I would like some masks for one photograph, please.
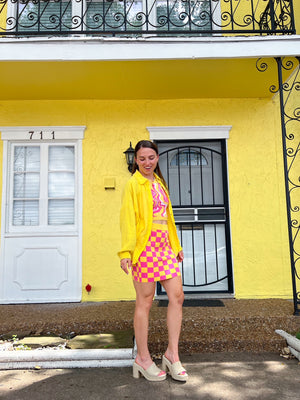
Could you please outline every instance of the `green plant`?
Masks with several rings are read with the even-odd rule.
[[[298,331],[295,336],[296,336],[296,338],[300,340],[300,331]]]
[[[25,344],[21,344],[17,346],[16,345],[15,350],[31,350],[31,347],[30,347]]]
[[[12,335],[12,341],[14,342],[18,342],[19,340],[17,336],[18,335]]]
[[[31,347],[27,346],[26,344],[18,344],[19,340],[18,336],[16,335],[12,335],[12,340],[14,347],[15,350],[31,350]]]

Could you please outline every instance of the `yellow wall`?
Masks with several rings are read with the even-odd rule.
[[[258,128],[249,115],[239,114],[245,125],[245,134],[237,140],[229,140],[229,161],[231,212],[233,248],[234,271],[237,297],[242,298],[253,297],[280,297],[280,293],[290,294],[290,281],[289,250],[287,241],[286,208],[284,188],[281,135],[279,116],[279,103],[259,108],[255,114],[255,121],[260,120],[262,125]],[[271,113],[273,108],[274,121],[267,120],[263,113]],[[281,280],[283,287],[279,288]],[[278,185],[274,184],[277,179]]]
[[[134,297],[131,280],[121,272],[116,254],[120,241],[118,219],[121,191],[129,176],[123,153],[129,145],[130,140],[134,145],[139,139],[148,137],[147,126],[180,125],[233,125],[228,142],[228,160],[232,237],[232,246],[236,294],[237,298],[282,297],[291,297],[291,283],[287,239],[280,127],[278,104],[267,99],[203,99],[199,100],[132,101],[10,101],[0,103],[0,119],[2,125],[86,125],[87,129],[83,145],[83,300],[95,301],[129,299]],[[116,190],[104,190],[104,177],[114,177],[116,181]],[[87,283],[92,284],[92,291],[88,296],[84,289]]]
[[[299,0],[295,0],[293,1],[294,13],[295,18],[296,34],[300,35],[300,4]]]
[[[0,33],[4,31],[3,30],[7,29],[6,28],[6,22],[7,8],[7,4],[4,5],[4,2],[0,3]]]

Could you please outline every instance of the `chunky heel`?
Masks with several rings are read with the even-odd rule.
[[[188,377],[188,375],[186,371],[183,367],[180,361],[178,361],[172,364],[165,356],[163,356],[162,363],[162,369],[169,373],[172,377],[174,380],[183,381],[187,381]]]
[[[140,375],[138,368],[138,366],[135,362],[133,365],[133,377],[137,379],[141,376]]]
[[[162,370],[163,370],[167,373],[169,369],[166,362],[166,359],[163,355],[162,364]]]
[[[166,373],[158,368],[155,364],[154,361],[146,370],[135,362],[134,361],[133,368],[133,377],[137,379],[139,378],[141,373],[148,381],[162,381],[166,379]]]

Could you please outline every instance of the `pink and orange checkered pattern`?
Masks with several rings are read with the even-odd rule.
[[[132,275],[134,280],[140,282],[154,282],[169,279],[173,277],[180,276],[180,269],[178,263],[169,243],[167,227],[166,225],[159,225],[159,229],[154,225],[144,251],[142,252],[136,265],[132,266]]]

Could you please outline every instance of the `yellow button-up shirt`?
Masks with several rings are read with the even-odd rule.
[[[136,264],[140,255],[145,248],[151,232],[153,217],[153,200],[151,192],[151,182],[138,171],[136,171],[126,184],[123,192],[121,209],[120,213],[121,245],[121,249],[118,253],[120,259],[128,258],[132,260],[132,265]],[[171,204],[168,192],[159,178],[155,173],[156,178],[165,190],[168,197],[169,203],[167,210],[167,220],[169,239],[172,249],[176,256],[182,249],[178,238]]]

